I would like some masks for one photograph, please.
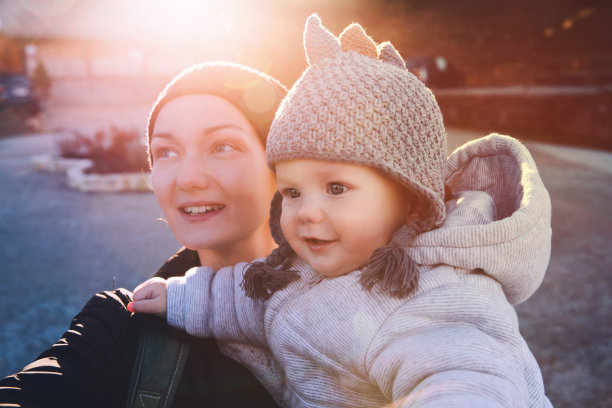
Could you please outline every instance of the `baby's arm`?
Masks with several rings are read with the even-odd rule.
[[[167,300],[167,295],[166,290],[167,286],[167,282],[164,278],[154,277],[142,283],[135,288],[133,294],[133,301],[127,305],[127,309],[131,312],[153,314],[166,318]]]
[[[158,314],[165,317],[171,326],[184,330],[188,333],[200,337],[214,337],[220,340],[259,345],[266,345],[264,323],[265,304],[248,298],[240,286],[244,270],[248,264],[242,263],[232,267],[225,267],[216,272],[210,267],[191,268],[184,276],[171,278],[166,281],[160,278],[153,278],[138,286],[134,292],[134,301],[130,306],[130,311]]]
[[[264,327],[265,304],[248,298],[241,287],[244,268],[249,264],[244,264],[223,268],[216,272],[208,267],[191,268],[184,276],[170,278],[166,281],[160,278],[150,279],[137,287],[133,296],[135,300],[127,308],[132,311],[167,315],[167,321],[171,326],[184,330],[188,333],[200,337],[214,337],[227,343],[220,344],[222,352],[232,357],[250,370],[266,388],[272,397],[278,401],[283,401],[288,398],[289,390],[286,386],[284,374],[276,362],[267,345]]]
[[[526,407],[530,405],[530,396],[523,365],[524,343],[519,333],[515,315],[511,306],[498,296],[493,295],[488,297],[477,291],[471,293],[464,287],[461,298],[456,298],[457,291],[450,285],[433,290],[408,302],[386,321],[374,342],[367,359],[369,376],[387,396],[398,406],[412,406],[416,404],[420,407],[459,406],[482,407]]]

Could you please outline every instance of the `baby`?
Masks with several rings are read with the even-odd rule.
[[[272,203],[270,226],[279,247],[264,260],[215,270],[205,266],[191,269],[185,277],[147,281],[135,289],[131,311],[166,315],[170,324],[197,336],[216,337],[221,344],[232,344],[233,356],[251,369],[282,405],[288,406],[361,407],[400,406],[551,407],[544,391],[540,370],[520,332],[514,306],[528,298],[541,283],[550,255],[550,201],[530,154],[517,140],[495,134],[463,146],[446,159],[446,136],[441,112],[431,91],[406,70],[403,60],[390,43],[376,44],[358,24],[349,25],[337,39],[323,27],[316,14],[307,19],[304,41],[309,66],[281,104],[269,133],[266,155],[270,167],[275,171],[278,191]],[[252,344],[270,349],[266,356],[243,353]]]

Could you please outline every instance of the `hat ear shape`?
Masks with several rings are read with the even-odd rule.
[[[306,56],[310,67],[325,58],[332,57],[341,52],[341,48],[336,37],[330,32],[322,26],[320,18],[317,14],[313,14],[307,18],[305,30],[303,35],[304,47],[306,52]]]
[[[343,51],[354,51],[369,57],[376,59],[378,55],[376,44],[371,37],[367,35],[364,29],[358,23],[352,23],[344,29],[344,31],[340,34],[339,38]]]
[[[405,62],[393,45],[389,42],[384,42],[379,45],[378,48],[379,59],[385,62],[387,62],[397,66],[403,69],[407,69],[406,68]]]

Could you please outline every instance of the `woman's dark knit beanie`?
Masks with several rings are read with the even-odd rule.
[[[162,107],[170,101],[181,96],[196,94],[203,94],[221,97],[231,103],[244,114],[251,124],[265,147],[268,132],[276,111],[287,90],[280,82],[268,75],[240,64],[225,62],[209,62],[194,65],[184,70],[171,80],[159,95],[149,115],[147,127],[147,141],[149,146],[156,119]],[[152,158],[149,150],[149,160],[152,165]]]

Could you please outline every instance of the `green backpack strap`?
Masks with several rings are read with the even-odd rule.
[[[138,350],[132,373],[127,403],[127,408],[168,408],[172,406],[177,387],[189,354],[189,343],[168,333],[141,326],[140,330]]]

